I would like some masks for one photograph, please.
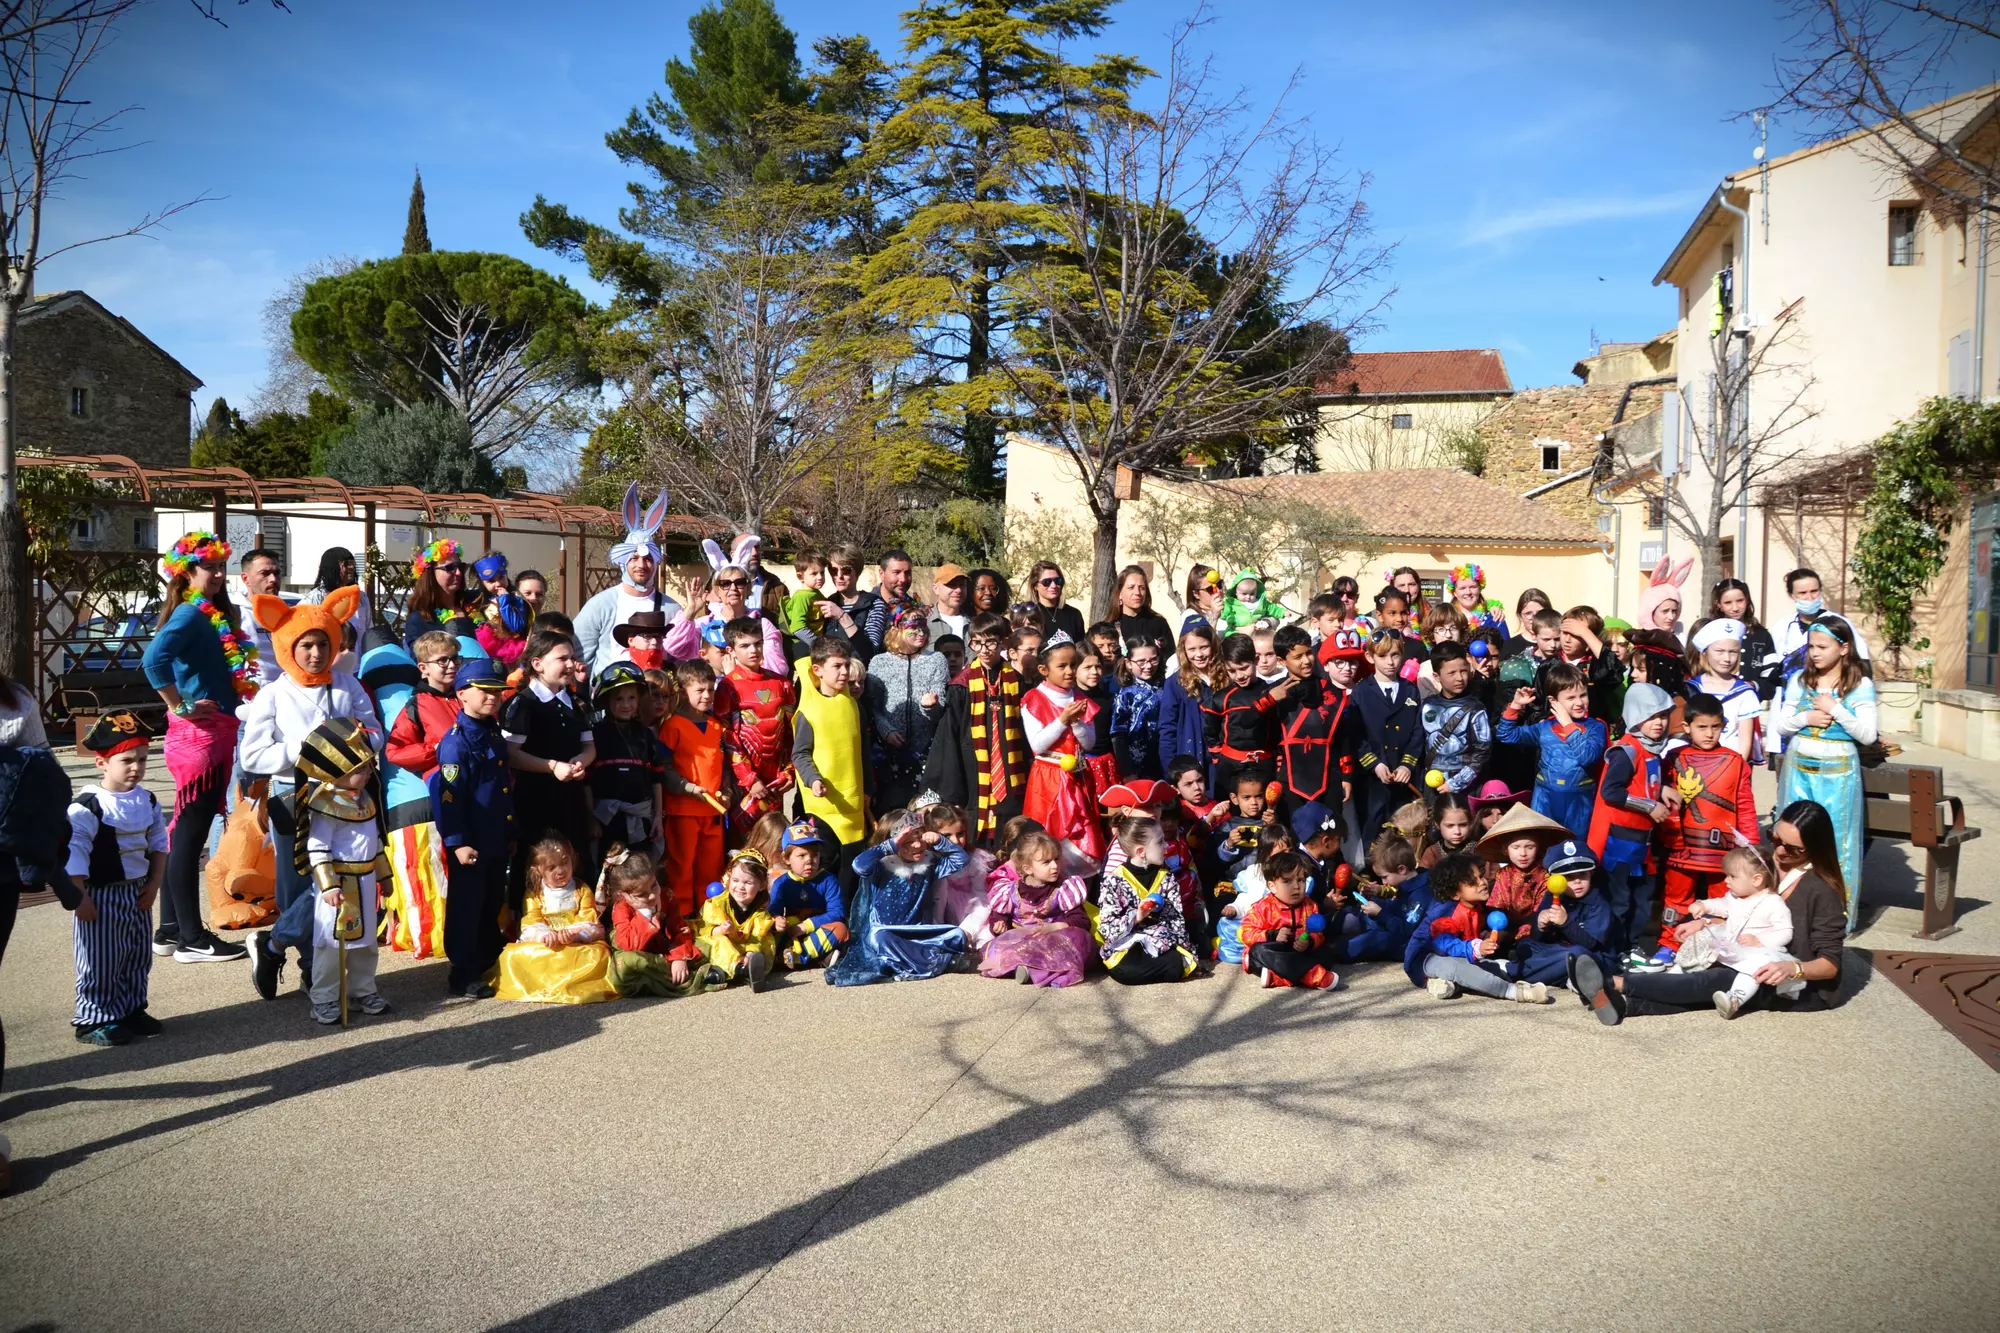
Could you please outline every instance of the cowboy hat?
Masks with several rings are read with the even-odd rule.
[[[1517,805],[1506,813],[1477,843],[1478,852],[1483,859],[1497,861],[1506,859],[1506,844],[1521,837],[1532,837],[1538,842],[1538,850],[1575,838],[1571,830],[1527,805]]]
[[[1509,790],[1506,783],[1498,779],[1489,779],[1479,787],[1469,799],[1468,805],[1475,811],[1482,807],[1515,803],[1526,800],[1528,793]]]
[[[647,610],[633,613],[622,623],[613,628],[613,638],[621,646],[626,646],[634,632],[646,632],[664,637],[666,629],[666,617],[663,611]]]

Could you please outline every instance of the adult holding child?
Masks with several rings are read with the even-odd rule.
[[[169,858],[153,953],[187,963],[237,960],[248,956],[245,947],[223,941],[205,928],[201,915],[199,861],[212,823],[223,801],[233,765],[238,732],[237,707],[256,696],[260,674],[256,647],[228,596],[226,567],[232,548],[212,532],[196,530],[181,537],[160,563],[167,585],[160,624],[142,659],[146,677],[169,710],[163,756],[176,784],[176,812],[169,829]]]
[[[1792,931],[1787,950],[1796,961],[1764,963],[1753,974],[1762,988],[1748,1006],[1788,1010],[1819,1010],[1838,1006],[1846,919],[1843,904],[1849,895],[1842,874],[1833,821],[1819,804],[1804,799],[1782,807],[1772,828],[1772,860],[1778,875],[1777,891],[1791,915]],[[1726,965],[1686,972],[1635,972],[1610,978],[1593,959],[1579,959],[1573,974],[1578,997],[1605,1025],[1616,1026],[1627,1017],[1715,1008],[1715,995],[1728,991],[1739,975]],[[1683,940],[1708,924],[1701,920],[1689,920],[1676,927],[1676,937]],[[1774,990],[1788,982],[1803,982],[1803,989],[1789,999]],[[1755,937],[1745,936],[1739,942],[1751,948],[1760,947]]]
[[[668,496],[664,489],[643,514],[640,509],[638,486],[630,483],[621,504],[627,530],[622,540],[608,551],[610,563],[622,573],[621,582],[591,597],[574,619],[576,648],[593,675],[624,653],[613,632],[638,612],[663,612],[670,621],[683,610],[682,605],[660,591],[657,578],[662,557],[654,536],[666,516]],[[520,581],[526,583],[529,575],[524,571]]]

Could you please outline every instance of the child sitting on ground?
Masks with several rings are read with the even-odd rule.
[[[1595,891],[1593,877],[1599,863],[1585,842],[1572,839],[1550,847],[1545,855],[1546,889],[1524,934],[1515,944],[1513,974],[1519,980],[1576,988],[1573,971],[1578,959],[1590,955],[1603,969],[1616,970],[1616,955],[1610,941],[1612,922],[1608,897]]]
[[[780,965],[787,969],[805,968],[823,960],[830,967],[849,938],[845,918],[845,898],[835,874],[823,864],[828,843],[816,820],[803,819],[784,829],[778,854],[784,870],[770,881],[771,912],[778,940]]]
[[[1263,828],[1277,825],[1276,811],[1269,806],[1266,795],[1267,777],[1261,769],[1251,768],[1237,772],[1228,798],[1232,812],[1216,829],[1214,837],[1215,855],[1224,874],[1233,876],[1236,868],[1254,855]]]
[[[1569,839],[1567,831],[1527,807],[1519,807],[1477,843],[1477,853],[1493,865],[1487,910],[1506,914],[1508,924],[1502,935],[1501,959],[1510,955],[1512,940],[1525,936],[1545,894],[1548,872],[1541,863],[1547,847]]]
[[[725,986],[746,980],[753,995],[762,991],[777,954],[776,926],[770,911],[766,864],[758,853],[740,850],[729,860],[722,883],[709,886],[701,911],[701,926],[697,944],[707,961],[709,986]]]
[[[614,999],[617,993],[609,979],[611,953],[592,889],[576,882],[575,853],[566,839],[548,834],[528,848],[524,898],[519,939],[502,950],[494,985],[497,998],[520,1001],[563,1003],[590,1003]]]
[[[1727,895],[1700,900],[1693,905],[1692,918],[1710,923],[1690,935],[1679,950],[1680,968],[1690,971],[1717,964],[1734,969],[1737,974],[1728,987],[1715,993],[1714,1005],[1724,1019],[1734,1019],[1759,990],[1756,972],[1771,963],[1793,965],[1796,975],[1776,987],[1777,994],[1789,998],[1803,990],[1804,982],[1796,957],[1787,950],[1793,932],[1790,908],[1776,890],[1776,874],[1758,847],[1734,847],[1724,858],[1723,869]],[[1755,944],[1744,943],[1745,935],[1753,937]]]
[[[604,854],[599,891],[610,894],[613,950],[607,979],[620,996],[680,997],[696,994],[707,986],[707,972],[693,935],[670,895],[661,892],[657,863],[647,852],[612,844]]]
[[[1331,965],[1338,960],[1338,949],[1326,941],[1324,919],[1305,891],[1311,875],[1311,862],[1294,851],[1275,855],[1263,869],[1270,890],[1244,914],[1240,932],[1245,949],[1242,965],[1246,973],[1261,975],[1263,988],[1302,986],[1309,989],[1331,990],[1340,980]]]
[[[1017,839],[1010,859],[1015,875],[997,883],[990,904],[991,939],[979,968],[986,977],[1012,977],[1023,984],[1057,987],[1073,985],[1083,979],[1094,948],[1084,905],[1088,890],[1083,878],[1063,875],[1061,847],[1046,831],[1026,831]]]
[[[1431,804],[1430,833],[1424,840],[1418,856],[1418,864],[1426,869],[1448,855],[1474,852],[1474,819],[1470,803],[1464,796],[1454,792],[1441,792]]]
[[[1266,868],[1274,857],[1299,850],[1293,830],[1277,825],[1258,826],[1255,853],[1239,863],[1233,880],[1220,881],[1216,886],[1212,908],[1216,926],[1218,962],[1242,963],[1245,947],[1240,937],[1241,924],[1255,904],[1270,892]]]
[[[1113,979],[1127,985],[1182,980],[1195,974],[1200,966],[1190,940],[1182,897],[1164,863],[1166,855],[1165,833],[1157,819],[1135,816],[1119,822],[1116,839],[1128,858],[1114,871],[1107,871],[1099,889],[1101,955]]]
[[[73,913],[73,948],[76,967],[76,1001],[73,1022],[76,1041],[103,1047],[124,1045],[135,1038],[156,1035],[164,1026],[147,1012],[152,907],[163,879],[168,847],[165,822],[158,799],[143,786],[150,748],[149,732],[134,714],[119,713],[101,717],[83,740],[99,772],[99,782],[83,787],[68,805],[69,832],[66,877],[55,882],[60,899]]]
[[[922,813],[895,812],[885,837],[853,859],[858,886],[849,910],[850,942],[838,962],[825,971],[829,985],[855,985],[934,977],[951,968],[966,950],[966,935],[958,927],[927,922],[924,912],[938,881],[960,871],[968,859],[957,843],[926,827]]]
[[[1412,984],[1424,987],[1435,999],[1453,999],[1463,991],[1524,1003],[1546,1004],[1551,1001],[1545,984],[1510,981],[1490,960],[1498,948],[1497,932],[1487,927],[1486,906],[1489,889],[1484,865],[1470,856],[1447,857],[1429,871],[1434,900],[1411,935],[1404,956],[1404,969]]]
[[[965,812],[951,803],[935,801],[922,807],[926,830],[967,850],[965,863],[957,872],[939,878],[931,905],[931,919],[941,924],[957,925],[965,932],[970,950],[981,950],[989,940],[987,882],[997,862],[993,853],[972,846],[968,834],[968,822]]]

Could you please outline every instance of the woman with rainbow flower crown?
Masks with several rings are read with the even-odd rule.
[[[1508,630],[1503,606],[1485,599],[1486,576],[1482,567],[1475,563],[1468,562],[1452,568],[1446,575],[1447,592],[1452,602],[1467,618],[1474,633],[1486,627],[1495,630],[1505,640]]]
[[[200,859],[211,825],[223,802],[231,774],[238,732],[237,706],[257,695],[259,677],[255,639],[241,628],[226,588],[230,545],[210,531],[185,533],[160,563],[167,586],[159,627],[142,660],[146,676],[169,709],[163,755],[176,785],[176,809],[169,831],[168,865],[160,899],[161,923],[153,941],[154,954],[189,963],[242,959],[246,949],[221,940],[205,928],[200,909]]]
[[[416,641],[427,633],[449,629],[449,623],[465,614],[465,567],[458,542],[448,538],[434,541],[418,550],[412,560],[413,584],[408,598],[404,623],[404,645],[414,654]]]

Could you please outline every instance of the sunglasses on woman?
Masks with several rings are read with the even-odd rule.
[[[718,588],[746,588],[750,585],[748,579],[722,579],[716,580],[714,586]]]
[[[1048,587],[1058,587],[1065,586],[1066,581],[1063,577],[1057,576],[1050,576],[1038,580],[1039,586]]]

